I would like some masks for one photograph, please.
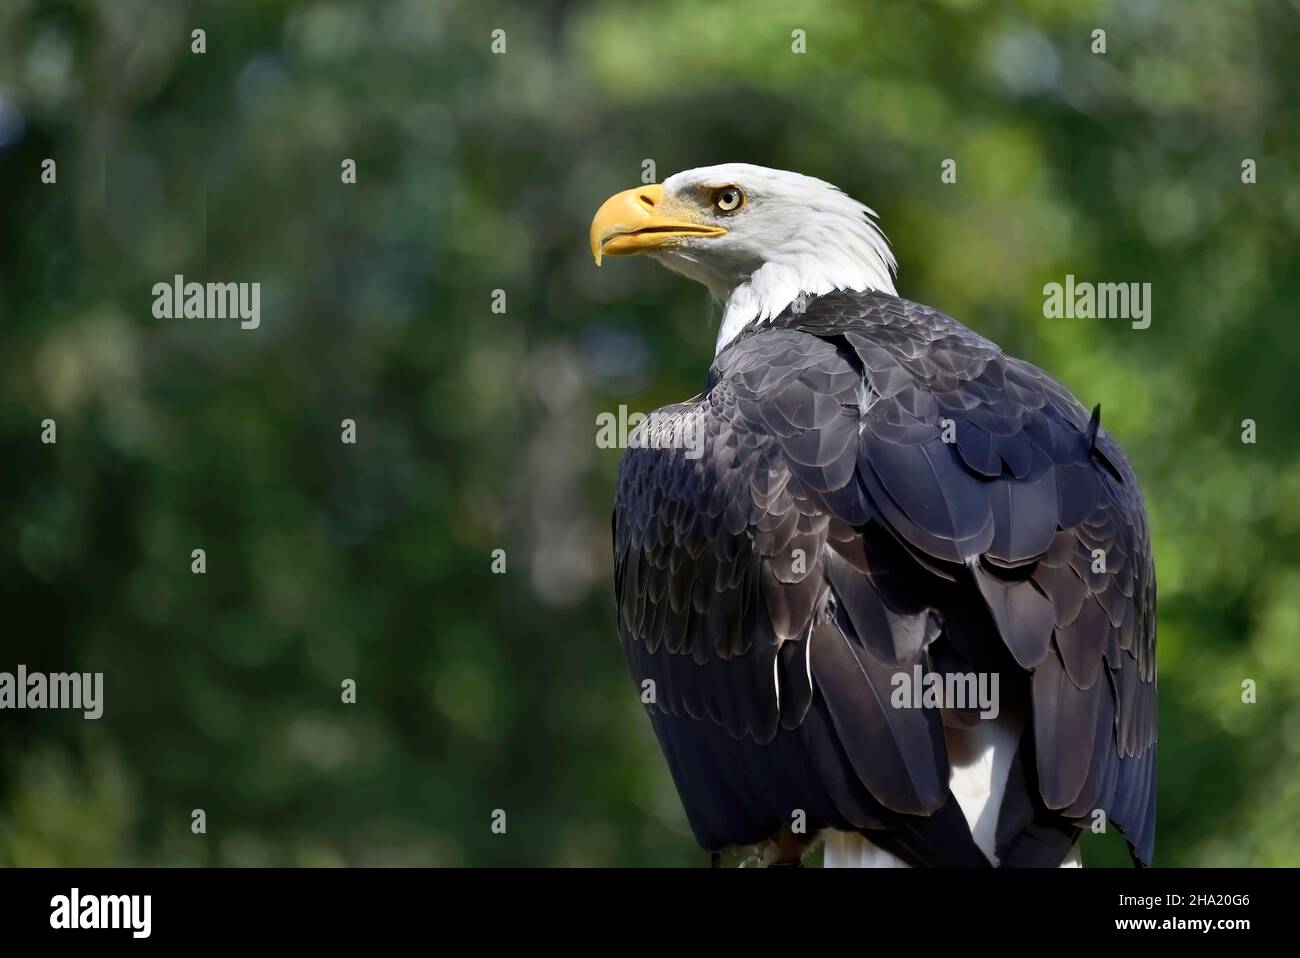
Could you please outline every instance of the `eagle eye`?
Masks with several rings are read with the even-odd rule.
[[[715,191],[713,195],[713,205],[720,211],[726,213],[736,212],[744,203],[744,194],[740,188],[735,186],[725,186]]]

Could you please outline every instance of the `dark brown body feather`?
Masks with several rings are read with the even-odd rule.
[[[999,672],[1002,705],[1030,717],[999,816],[998,853],[1004,864],[1057,864],[1097,808],[1125,833],[1136,858],[1149,864],[1154,841],[1156,712],[1155,581],[1146,517],[1136,480],[1121,450],[1069,392],[1045,374],[933,309],[877,293],[835,293],[744,332],[717,357],[701,397],[659,412],[620,463],[614,530],[619,634],[634,677],[655,682],[650,715],[697,840],[706,850],[764,841],[802,809],[810,827],[858,830],[913,865],[986,865],[952,796],[943,725],[979,721],[974,715],[891,707],[891,677],[920,663],[928,672]],[[702,455],[664,446],[683,421],[702,430]],[[1105,572],[1094,572],[1094,550],[1101,550]]]

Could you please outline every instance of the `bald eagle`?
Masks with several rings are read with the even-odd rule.
[[[637,428],[619,465],[613,520],[617,625],[622,646],[698,843],[710,853],[752,845],[766,864],[793,864],[820,837],[827,866],[1055,866],[1080,864],[1077,842],[1084,827],[1117,826],[1137,864],[1150,864],[1154,844],[1156,768],[1155,578],[1147,519],[1135,475],[1119,446],[1064,386],[945,314],[896,296],[894,258],[872,210],[822,180],[744,163],[694,169],[615,195],[598,208],[589,234],[593,258],[643,253],[705,287],[724,306],[715,357],[700,395],[657,411]]]

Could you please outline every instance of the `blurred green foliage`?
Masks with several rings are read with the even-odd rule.
[[[710,360],[718,315],[701,290],[643,261],[592,266],[584,239],[591,212],[653,159],[659,172],[740,160],[820,175],[876,207],[899,255],[900,293],[941,308],[1057,376],[1103,415],[1142,477],[1154,525],[1160,594],[1160,864],[1300,865],[1300,439],[1295,392],[1300,340],[1300,93],[1292,62],[1300,33],[1295,2],[775,2],[153,3],[4,1],[0,14],[0,669],[104,671],[106,714],[0,713],[0,864],[701,864],[613,633],[608,521],[618,451],[595,448],[595,415],[623,404],[643,411],[697,392]],[[152,317],[151,286],[180,272],[189,279],[262,283],[262,325]],[[1042,318],[1042,286],[1065,277],[1153,284],[1153,325]],[[1114,835],[1087,839],[1090,864],[1124,860]],[[58,184],[40,184],[43,158],[58,160]],[[339,442],[341,419],[357,420],[358,444]],[[58,445],[39,442],[42,419],[57,420]],[[208,835],[190,834],[193,808],[207,811]],[[207,550],[207,575],[190,574],[193,548]],[[342,159],[357,160],[357,185],[340,183]],[[357,680],[358,704],[340,703],[343,679]],[[1244,418],[1258,421],[1258,444],[1240,442]],[[1258,704],[1241,704],[1242,680],[1258,682]],[[190,52],[191,29],[206,29],[207,53]],[[957,159],[957,184],[940,182],[943,159]],[[494,808],[508,812],[507,835],[489,830]],[[495,548],[507,550],[507,575],[490,572]],[[1240,181],[1246,157],[1258,162],[1258,184]],[[1107,30],[1107,53],[1090,52],[1094,28]],[[492,289],[507,291],[508,312],[491,312]],[[793,29],[806,30],[807,53],[791,53]],[[493,29],[506,30],[506,53],[490,52]]]

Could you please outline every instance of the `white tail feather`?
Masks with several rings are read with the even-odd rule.
[[[1005,711],[999,718],[982,722],[968,730],[945,729],[951,769],[950,788],[966,819],[976,845],[996,864],[996,841],[997,819],[1002,803],[1009,771],[1020,742],[1023,720],[1018,716]],[[828,831],[825,837],[825,868],[908,867],[902,860],[856,833]],[[1077,843],[1059,867],[1083,867]]]

